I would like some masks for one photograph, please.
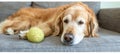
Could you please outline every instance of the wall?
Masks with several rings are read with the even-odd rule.
[[[114,2],[101,2],[101,9],[110,8],[120,8],[120,1],[116,2],[118,1]]]

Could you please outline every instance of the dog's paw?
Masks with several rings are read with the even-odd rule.
[[[6,31],[6,34],[10,35],[14,35],[14,30],[12,28],[8,28]]]
[[[26,35],[28,31],[20,31],[19,35],[18,33],[19,39],[27,39]]]
[[[17,35],[19,36],[19,40],[20,39],[26,40],[27,39],[26,36]]]

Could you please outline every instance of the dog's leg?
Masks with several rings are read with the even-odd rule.
[[[2,31],[2,23],[0,23],[0,34],[4,33]]]
[[[7,20],[6,20],[2,22],[0,22],[0,34],[3,34],[4,33],[3,30],[4,27],[7,22]],[[13,30],[9,28],[8,31]]]
[[[0,33],[5,34],[18,34],[21,30],[25,30],[29,28],[30,26],[30,25],[29,21],[22,21],[18,19],[15,19],[11,20],[8,19],[6,20],[1,23],[0,32]],[[21,19],[21,18],[20,17],[20,19]]]
[[[6,26],[6,24],[8,25],[8,24],[10,24],[10,23],[8,23],[9,22],[9,20],[6,20],[0,23],[0,34],[3,34],[5,29],[6,30],[5,34],[13,35],[14,34],[14,30],[11,27],[8,26],[8,27]],[[6,28],[7,27],[7,28]]]
[[[18,35],[20,39],[27,39],[26,35],[28,31],[29,30],[24,30],[26,31],[20,31],[20,33]]]

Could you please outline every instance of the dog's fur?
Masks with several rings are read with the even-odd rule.
[[[77,3],[73,3],[69,4],[54,8],[42,9],[44,8],[23,8],[18,11],[12,15],[7,18],[9,19],[7,19],[1,23],[1,25],[0,29],[1,29],[0,33],[9,34],[16,34],[20,33],[20,31],[30,30],[28,29],[35,26],[41,28],[44,32],[45,36],[49,36],[52,35],[54,36],[59,35],[63,36],[61,38],[62,43],[63,41],[63,37],[65,33],[70,33],[74,34],[75,38],[74,43],[72,44],[76,44],[80,42],[84,36],[91,37],[89,36],[95,37],[97,36],[96,31],[97,33],[98,25],[94,12],[86,5],[80,2]],[[66,20],[69,22],[65,23],[65,21]]]

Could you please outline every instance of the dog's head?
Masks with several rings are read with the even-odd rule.
[[[68,8],[63,12],[65,13],[62,13],[62,17],[58,20],[60,21],[59,24],[61,24],[57,27],[63,27],[59,29],[57,28],[60,32],[61,30],[61,42],[67,45],[74,45],[79,43],[84,37],[85,36],[95,36],[95,35],[97,28],[98,24],[97,26],[97,20],[96,22],[95,16],[92,10],[82,3],[79,4],[79,3],[76,5],[74,5]]]

